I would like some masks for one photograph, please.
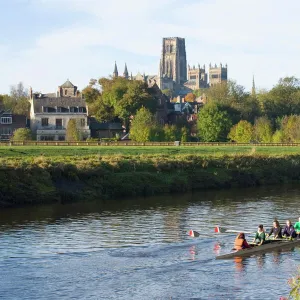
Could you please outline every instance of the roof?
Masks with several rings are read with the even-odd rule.
[[[60,86],[63,88],[74,88],[74,86],[69,80],[69,79],[62,85]]]
[[[46,97],[44,98],[36,98],[33,100],[34,112],[37,113],[42,113],[43,111],[43,107],[49,107],[53,108],[58,107],[66,108],[73,107],[86,107],[86,103],[83,98],[77,97]]]

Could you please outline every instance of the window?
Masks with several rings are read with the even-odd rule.
[[[1,123],[4,124],[12,124],[12,117],[1,117]]]
[[[66,89],[65,90],[65,95],[67,95],[67,93],[68,93]]]
[[[43,107],[43,112],[48,112],[48,107]]]
[[[79,112],[86,112],[86,111],[85,107],[79,107]]]
[[[42,120],[42,127],[44,127],[48,126],[48,120],[50,119],[46,118],[42,118],[41,122]]]
[[[1,133],[1,134],[6,135],[11,135],[12,133],[12,132],[11,128],[2,128]]]
[[[80,123],[81,127],[85,127],[85,119],[80,119]]]
[[[62,129],[62,119],[56,119],[56,129]]]
[[[217,74],[212,74],[212,78],[219,78],[219,75]]]
[[[42,141],[53,141],[54,140],[54,136],[41,136],[40,139]]]
[[[57,107],[57,112],[61,112],[62,110],[62,108],[61,107]]]
[[[65,140],[65,136],[58,136],[58,140],[60,141],[64,141]]]
[[[196,75],[191,75],[190,78],[191,80],[195,80],[196,79]]]

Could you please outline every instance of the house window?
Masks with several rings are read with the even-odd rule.
[[[62,119],[56,119],[56,129],[62,129]]]
[[[2,128],[1,133],[1,134],[6,135],[11,135],[12,133],[12,132],[11,128]]]
[[[48,112],[48,107],[43,107],[43,112]]]
[[[75,112],[77,111],[77,108],[75,107],[70,107],[70,112],[74,113]]]
[[[48,126],[48,120],[50,119],[46,118],[42,118],[41,122],[42,120],[42,127],[44,127]]]
[[[42,141],[53,141],[54,140],[54,136],[41,136],[40,139]]]
[[[58,136],[58,140],[61,141],[65,141],[65,136]]]
[[[61,112],[62,111],[61,107],[57,107],[57,112]]]
[[[85,127],[85,119],[80,119],[80,123],[81,127]]]
[[[1,123],[4,124],[12,124],[12,117],[1,117]]]

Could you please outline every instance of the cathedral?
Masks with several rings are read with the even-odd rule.
[[[161,90],[165,90],[167,89],[172,91],[174,95],[183,95],[202,88],[207,88],[227,81],[227,64],[225,65],[220,64],[219,66],[209,64],[208,71],[204,65],[201,67],[200,65],[191,67],[190,65],[187,66],[185,39],[177,37],[171,37],[167,38],[163,38],[161,56],[158,75],[147,75],[138,73],[136,76],[129,75],[126,63],[124,68],[123,77],[132,80],[141,80],[147,82],[149,86],[153,86],[156,83]],[[116,62],[115,64],[113,77],[118,77],[118,70]]]

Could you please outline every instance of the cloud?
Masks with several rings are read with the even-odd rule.
[[[91,77],[106,76],[112,72],[114,60],[118,61],[120,69],[126,61],[134,74],[138,71],[149,73],[156,73],[158,69],[162,37],[173,36],[186,37],[187,61],[192,64],[199,62],[203,64],[227,62],[229,67],[229,76],[250,89],[253,73],[259,86],[270,88],[283,75],[299,75],[300,63],[297,58],[300,48],[298,12],[300,8],[300,1],[290,0],[286,6],[280,0],[201,0],[146,0],[142,1],[132,0],[112,0],[108,1],[98,0],[31,0],[31,5],[40,12],[54,13],[63,8],[65,15],[84,15],[84,20],[75,18],[69,25],[59,29],[45,32],[42,36],[36,36],[34,42],[17,51],[7,60],[7,47],[0,48],[0,54],[6,59],[0,59],[8,75],[1,87],[10,80],[14,83],[20,80],[46,90],[53,89],[68,77],[81,87],[87,84]]]

